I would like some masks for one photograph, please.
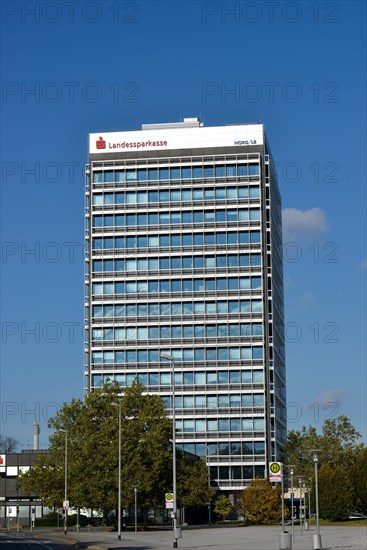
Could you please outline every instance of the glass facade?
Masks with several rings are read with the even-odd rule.
[[[269,149],[264,138],[263,144],[238,146],[217,145],[163,150],[91,152],[86,174],[86,370],[87,392],[110,380],[117,382],[122,390],[136,379],[150,392],[159,393],[171,412],[172,365],[160,355],[167,354],[174,358],[175,408],[178,447],[206,459],[212,481],[221,489],[240,490],[254,477],[267,475],[267,463],[279,459],[279,448],[286,436],[284,344],[280,198]],[[166,128],[166,134],[177,131]]]

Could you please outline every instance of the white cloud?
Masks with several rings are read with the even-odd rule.
[[[303,295],[302,304],[302,305],[306,305],[314,301],[316,297],[316,294],[310,290]]]
[[[283,225],[283,236],[284,242],[290,242],[302,238],[313,237],[318,234],[327,231],[328,228],[326,219],[326,215],[324,211],[318,207],[302,211],[295,208],[285,208],[282,213]]]
[[[318,397],[317,401],[320,407],[322,407],[326,410],[334,405],[335,407],[339,408],[341,402],[345,396],[345,390],[341,389],[329,389],[322,394]]]

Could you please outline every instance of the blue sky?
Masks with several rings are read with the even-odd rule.
[[[83,251],[84,165],[87,161],[87,133],[139,129],[142,123],[177,121],[183,117],[200,116],[206,126],[246,122],[264,122],[278,171],[284,211],[284,255],[287,343],[288,429],[312,424],[320,428],[325,418],[343,414],[366,436],[365,292],[366,288],[366,180],[365,175],[366,127],[365,98],[366,5],[363,1],[333,2],[158,2],[99,2],[2,2],[1,240],[2,244],[1,317],[2,339],[1,372],[1,432],[19,439],[23,449],[32,444],[34,418],[41,422],[41,445],[48,446],[47,420],[63,402],[83,395]]]

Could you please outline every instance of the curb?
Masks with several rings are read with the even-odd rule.
[[[79,542],[77,539],[69,538],[66,537],[64,538],[49,535],[49,536],[45,537],[55,542],[62,543],[64,543],[71,546],[77,546]],[[44,538],[44,535],[38,534],[37,535],[36,533],[35,538]]]

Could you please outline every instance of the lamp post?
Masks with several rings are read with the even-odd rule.
[[[307,530],[309,529],[309,525],[307,521],[307,513],[306,494],[306,485],[304,481],[303,484],[303,495],[304,513],[304,522],[305,530]]]
[[[137,500],[138,486],[136,485],[134,485],[134,508],[135,506],[134,513],[135,533],[137,533]]]
[[[177,548],[177,539],[181,537],[181,530],[177,528],[177,498],[176,475],[176,437],[175,414],[175,387],[174,374],[175,358],[171,355],[164,353],[160,355],[160,358],[170,361],[171,365],[171,385],[172,407],[172,438],[173,452],[172,456],[173,460],[173,548]]]
[[[309,529],[311,529],[311,502],[310,498],[311,486],[311,478],[308,479],[309,483],[308,488],[307,487],[308,493],[308,509],[309,525]]]
[[[299,509],[300,524],[301,530],[301,535],[303,535],[303,531],[302,516],[302,478],[301,476],[297,476],[299,477],[299,495],[300,493],[299,502],[300,502]]]
[[[322,545],[319,524],[319,511],[318,488],[318,470],[319,450],[316,449],[311,451],[315,468],[315,494],[316,516],[316,535],[313,535],[312,540],[313,538],[313,550],[318,550],[322,549]]]
[[[112,403],[112,406],[118,407],[118,540],[121,540],[121,402],[117,403]]]
[[[64,478],[64,534],[67,535],[67,522],[68,512],[67,491],[68,487],[67,486],[67,469],[68,463],[67,465],[68,455],[68,431],[60,428],[59,431],[65,433],[65,458],[64,465],[65,469]]]
[[[211,487],[210,468],[209,456],[208,449],[208,444],[206,441],[206,455],[207,469],[208,485],[209,489]],[[211,524],[211,498],[209,495],[208,508],[208,525],[210,528]]]
[[[294,541],[294,470],[295,466],[291,464],[290,468],[291,488],[291,521],[292,537],[292,541]]]

